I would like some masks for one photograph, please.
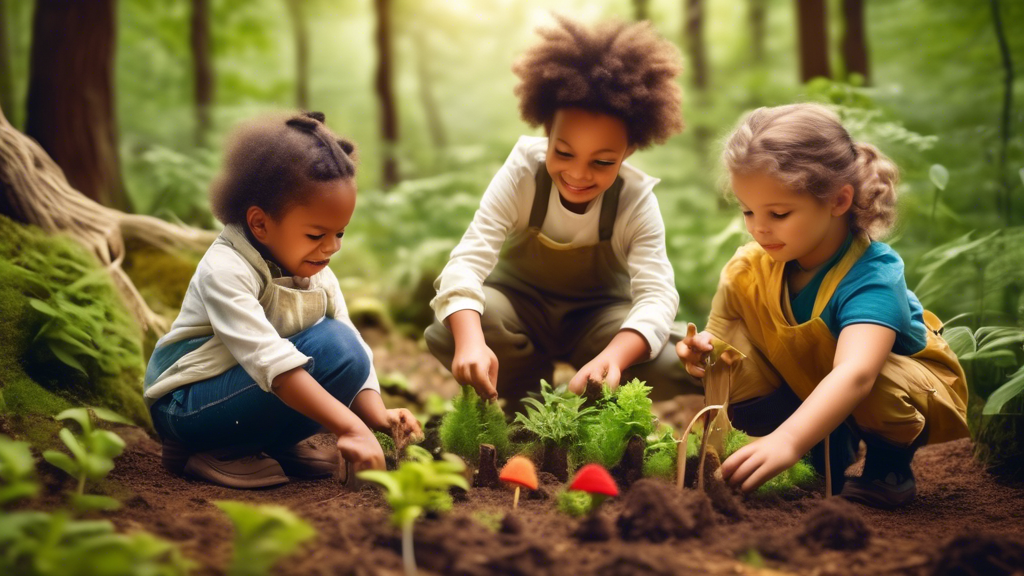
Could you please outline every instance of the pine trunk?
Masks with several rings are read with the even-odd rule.
[[[856,73],[863,77],[865,84],[870,84],[870,74],[868,53],[866,41],[864,13],[864,0],[843,0],[842,5],[845,25],[842,43],[842,54],[847,76]]]
[[[832,78],[829,57],[829,50],[826,8],[825,0],[795,0],[797,12],[799,45],[800,77],[803,83],[817,77]]]

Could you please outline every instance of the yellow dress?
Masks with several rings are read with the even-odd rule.
[[[866,238],[858,237],[841,260],[826,275],[817,294],[810,321],[798,325],[792,313],[785,274],[785,263],[777,262],[755,242],[741,247],[723,270],[706,331],[736,347],[747,356],[735,369],[729,402],[734,403],[762,396],[786,383],[804,400],[832,369],[838,342],[820,316],[839,284],[870,244]],[[924,322],[927,328],[927,346],[911,357],[890,353],[868,397],[851,413],[858,427],[900,445],[911,445],[927,426],[927,443],[938,443],[967,436],[966,410],[967,386],[964,372],[956,357],[940,334],[941,323],[933,313],[924,310]]]

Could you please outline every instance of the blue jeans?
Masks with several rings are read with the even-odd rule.
[[[316,433],[321,428],[318,423],[289,407],[274,394],[262,390],[241,366],[236,366],[220,375],[179,388],[158,399],[150,409],[155,428],[163,439],[176,440],[192,451],[202,451],[233,446],[250,446],[258,448],[273,445],[291,445]],[[313,359],[305,368],[330,394],[346,405],[350,405],[368,377],[371,365],[355,331],[339,321],[327,317],[317,324],[289,338],[299,351]],[[148,369],[147,380],[162,371],[189,350],[196,348],[209,338],[189,340],[184,346],[169,345],[155,350]]]

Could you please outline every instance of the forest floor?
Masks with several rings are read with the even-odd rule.
[[[444,517],[419,519],[415,529],[415,555],[422,574],[506,575],[761,574],[843,575],[848,574],[1024,574],[1024,486],[1000,483],[976,464],[969,439],[921,448],[912,464],[918,479],[918,497],[913,504],[891,513],[853,505],[836,498],[825,500],[821,489],[788,494],[785,498],[739,497],[720,489],[714,499],[690,489],[681,494],[669,485],[646,479],[600,508],[598,525],[610,528],[604,541],[589,541],[603,531],[556,511],[554,478],[542,474],[542,489],[524,496],[513,518],[506,518],[513,495],[504,489],[474,488],[457,500],[453,511]],[[278,566],[279,574],[343,574],[373,576],[402,575],[399,532],[387,520],[390,513],[381,493],[369,488],[351,492],[336,480],[294,481],[277,488],[253,491],[227,489],[169,473],[160,465],[160,444],[139,427],[113,426],[129,445],[100,491],[121,499],[122,509],[103,514],[124,531],[144,529],[178,544],[184,553],[200,565],[197,574],[220,574],[229,565],[233,534],[227,517],[211,503],[222,499],[287,506],[318,529],[318,537],[300,553]],[[451,395],[457,386],[435,360],[409,341],[369,337],[380,372],[399,371],[406,375],[413,389],[423,386]],[[44,463],[38,467],[46,490],[32,507],[57,508],[72,481]]]

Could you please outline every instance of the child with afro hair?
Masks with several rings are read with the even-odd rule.
[[[512,407],[543,378],[552,379],[555,361],[566,361],[578,369],[568,387],[579,394],[591,383],[613,387],[634,376],[652,385],[654,398],[697,390],[667,342],[680,338],[672,329],[679,301],[666,251],[664,226],[653,190],[659,180],[624,162],[634,151],[662,142],[682,129],[681,92],[676,80],[682,68],[676,48],[655,33],[649,23],[607,22],[591,27],[557,15],[555,26],[539,30],[541,39],[513,65],[522,117],[531,126],[543,126],[546,137],[522,136],[485,192],[478,212],[434,285],[438,293],[431,303],[437,319],[424,333],[429,349],[462,384],[472,386],[482,398],[506,397]]]

